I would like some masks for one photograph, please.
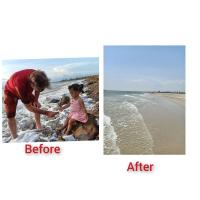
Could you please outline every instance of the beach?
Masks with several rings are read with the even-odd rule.
[[[4,106],[2,104],[2,138],[3,142],[42,142],[59,141],[55,136],[55,128],[63,124],[66,118],[69,113],[70,109],[68,108],[59,113],[56,117],[50,119],[43,115],[41,115],[41,122],[45,130],[36,130],[33,115],[33,113],[30,113],[25,107],[19,99],[17,108],[16,117],[18,133],[19,137],[14,140],[11,140],[10,130],[7,125],[7,119],[6,114],[4,110]],[[50,89],[46,89],[40,94],[39,101],[42,109],[54,111],[58,111],[58,105],[57,103],[61,98],[64,95],[70,96],[68,90],[68,86],[74,83],[84,84],[85,88],[84,89],[86,92],[80,95],[84,102],[86,107],[87,111],[92,114],[97,114],[96,110],[98,109],[98,100],[88,94],[89,87],[88,86],[89,80],[93,79],[99,76],[90,76],[88,77],[80,78],[67,81],[63,81],[51,83]],[[71,136],[67,136],[62,138],[62,140],[72,141],[77,140]],[[95,87],[93,92],[97,92],[99,87]],[[96,118],[97,122],[98,124],[98,118]],[[2,90],[3,93],[3,87]]]
[[[130,92],[122,91],[104,91],[104,114],[105,112],[104,121],[104,153],[107,154],[157,154],[185,154],[185,94],[163,93]]]
[[[185,94],[181,93],[183,94],[177,93],[169,93],[165,92],[167,93],[153,93],[153,94],[168,98],[173,101],[183,106],[185,106]]]

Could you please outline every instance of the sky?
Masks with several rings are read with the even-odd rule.
[[[185,91],[185,46],[104,46],[104,89],[109,90],[134,91]]]
[[[88,75],[95,75],[99,73],[99,62],[98,58],[94,57],[90,58],[67,58],[45,59],[35,59],[13,60],[4,60],[2,63],[2,78],[7,80],[14,72],[25,69],[38,69],[46,72],[47,75],[53,83],[54,82],[64,80],[72,78],[80,77]]]

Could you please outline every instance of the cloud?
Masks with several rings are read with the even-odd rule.
[[[34,60],[29,63],[29,65],[26,63],[24,66],[23,64],[19,65],[18,62],[8,65],[4,64],[2,68],[2,77],[3,79],[7,79],[15,72],[24,69],[28,68],[32,68],[37,70],[39,69],[45,71],[45,72],[52,82],[53,81],[58,81],[66,79],[74,78],[83,76],[87,75],[98,74],[98,60],[92,60],[85,58],[82,59],[84,60],[70,61],[72,60],[67,61],[64,63],[59,63],[60,61],[58,60],[59,65],[56,65],[56,61],[52,62],[47,60],[48,61],[37,64],[37,59],[34,64]]]
[[[57,73],[61,73],[65,72],[65,69],[55,67],[54,69],[53,67],[53,71]]]
[[[133,84],[132,87],[135,90],[161,90],[165,91],[168,90],[172,91],[179,90],[184,91],[185,89],[185,80],[166,80],[148,79],[137,79],[129,81]]]
[[[56,66],[55,66],[51,68],[51,66],[48,66],[45,71],[50,79],[53,81],[55,81],[67,79],[72,78],[79,77],[91,74],[95,74],[95,72],[97,72],[96,68],[93,63],[94,62],[75,62],[77,63],[72,63]]]

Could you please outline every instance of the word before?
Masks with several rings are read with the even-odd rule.
[[[41,144],[38,146],[33,146],[30,144],[26,144],[25,147],[25,153],[28,154],[43,154],[41,153],[48,154],[60,154],[61,151],[59,146],[58,146],[52,147],[54,146],[47,147],[49,146],[43,146],[43,144]]]
[[[129,162],[128,166],[127,171],[131,172],[136,171],[145,171],[143,172],[153,171],[153,168],[154,164],[144,164],[138,161],[135,163]]]

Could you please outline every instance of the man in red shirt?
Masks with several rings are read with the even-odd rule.
[[[4,93],[4,101],[5,111],[7,115],[8,121],[8,125],[10,129],[13,138],[17,138],[17,129],[15,116],[16,114],[16,109],[19,98],[20,99],[27,109],[31,112],[35,113],[35,118],[36,126],[39,130],[40,129],[42,128],[40,120],[40,113],[49,117],[53,117],[59,113],[57,112],[48,111],[40,109],[41,106],[38,100],[40,94],[44,89],[49,87],[49,80],[45,73],[43,71],[31,69],[24,69],[26,70],[19,71],[13,74],[7,82],[5,86]]]

